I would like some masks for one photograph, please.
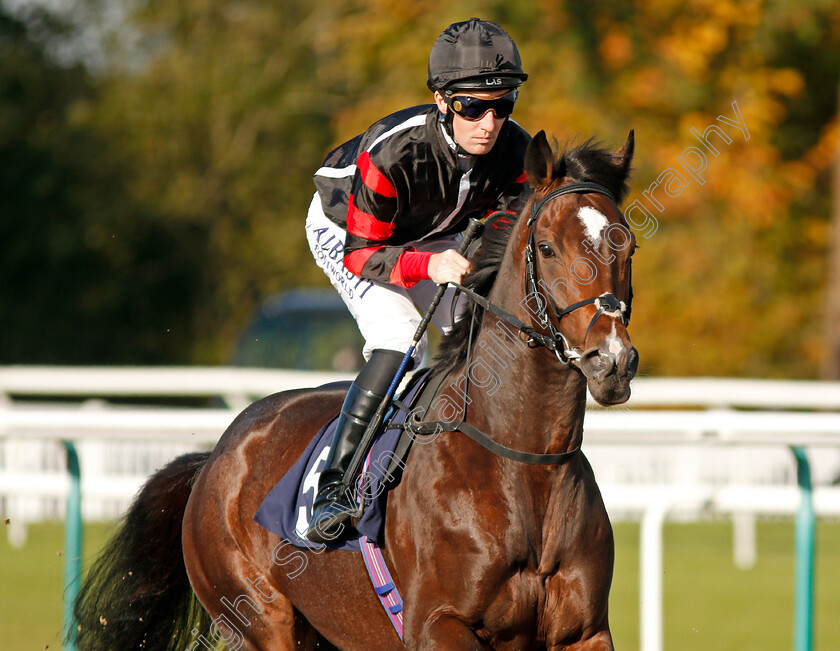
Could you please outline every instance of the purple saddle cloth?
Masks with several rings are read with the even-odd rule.
[[[317,491],[319,475],[324,469],[337,422],[337,416],[320,430],[296,462],[267,495],[253,518],[256,522],[294,546],[304,548],[317,548],[322,546],[302,538],[307,529],[312,513],[312,506]],[[386,502],[384,481],[390,478],[387,471],[394,456],[394,451],[403,432],[401,426],[408,415],[405,411],[393,406],[389,415],[385,420],[384,430],[375,439],[367,458],[362,476],[367,480],[364,495],[367,503],[364,513],[350,536],[341,538],[327,546],[331,549],[361,551],[361,536],[380,545],[383,541],[384,519]],[[406,395],[402,396],[402,403],[410,404],[422,383],[414,382]]]

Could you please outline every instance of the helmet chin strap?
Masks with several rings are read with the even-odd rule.
[[[454,114],[449,110],[445,113],[439,111],[438,120],[448,138],[448,143],[455,153],[462,156],[474,156],[461,147],[461,145],[455,140],[453,125]]]

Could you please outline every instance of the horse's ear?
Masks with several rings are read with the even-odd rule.
[[[634,152],[634,130],[631,129],[625,143],[616,153],[616,157],[621,159],[619,165],[623,170],[629,170],[632,160]]]
[[[533,137],[526,150],[524,163],[528,179],[531,185],[535,189],[549,184],[553,177],[554,167],[555,161],[553,152],[547,140],[545,132],[542,130]]]

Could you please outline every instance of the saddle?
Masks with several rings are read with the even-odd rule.
[[[412,444],[418,436],[409,423],[416,422],[426,413],[445,374],[435,374],[429,369],[421,369],[412,376],[406,387],[393,402],[392,408],[366,457],[358,483],[362,514],[353,521],[357,534],[338,539],[329,548],[361,551],[362,538],[381,543],[383,536],[387,492],[399,482]],[[302,534],[306,529],[312,513],[312,503],[317,492],[318,476],[325,463],[337,418],[337,415],[318,432],[297,461],[265,497],[254,518],[257,523],[296,547],[315,548],[320,546],[305,539]]]

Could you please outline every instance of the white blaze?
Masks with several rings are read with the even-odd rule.
[[[608,220],[606,216],[594,208],[587,206],[583,206],[579,211],[578,215],[584,226],[588,238],[594,241],[600,239],[602,231],[608,224]]]
[[[607,339],[608,345],[608,349],[612,354],[617,355],[620,353],[624,346],[620,339],[617,335],[616,330],[615,323],[613,323],[611,332]]]

